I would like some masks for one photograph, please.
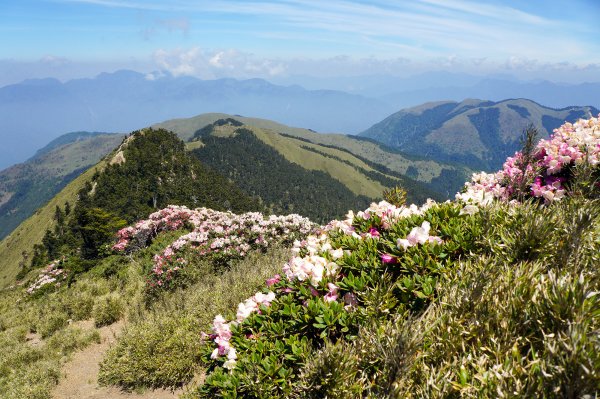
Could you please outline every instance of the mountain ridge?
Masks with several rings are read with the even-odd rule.
[[[120,143],[124,136],[116,134],[81,132],[72,132],[61,136],[37,151],[35,155],[23,163],[12,166],[0,172],[0,240],[8,234],[24,220],[30,216],[41,206],[49,200],[71,181],[90,167],[98,162],[105,155],[111,151]]]
[[[580,118],[599,113],[598,109],[590,106],[574,106],[552,109],[527,99],[507,99],[497,102],[485,100],[469,99],[460,102],[450,101],[432,102],[398,111],[361,133],[360,136],[368,137],[411,154],[428,155],[437,161],[458,162],[475,169],[493,170],[498,168],[506,157],[512,155],[520,146],[519,140],[523,131],[531,124],[539,130],[541,139],[546,137],[566,120],[573,122]]]
[[[455,191],[459,189],[465,179],[473,172],[469,169],[461,166],[436,162],[425,158],[399,152],[397,149],[387,148],[375,141],[367,141],[364,137],[350,135],[317,133],[312,130],[288,126],[274,121],[237,115],[217,113],[207,113],[190,118],[172,119],[152,126],[163,128],[174,131],[184,140],[189,140],[195,132],[220,119],[233,119],[249,125],[277,133],[291,135],[318,145],[338,147],[362,158],[380,165],[384,165],[392,171],[415,179],[428,185],[429,189],[440,192],[447,196],[453,195]],[[443,187],[443,190],[436,187],[448,179],[441,179],[443,170],[446,175],[450,173],[457,175],[454,183]],[[282,149],[281,152],[291,161],[302,162],[291,154]]]

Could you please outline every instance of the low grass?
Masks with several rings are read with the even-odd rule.
[[[4,399],[49,399],[51,391],[58,381],[62,364],[69,359],[70,354],[94,342],[99,342],[100,338],[99,333],[94,329],[80,329],[72,322],[90,317],[88,298],[93,297],[93,292],[97,287],[95,283],[88,281],[84,284],[76,284],[70,289],[65,288],[36,299],[28,297],[20,287],[0,291],[0,345],[4,348],[0,352],[0,396]],[[71,292],[79,295],[72,296]],[[97,284],[104,285],[104,281]]]
[[[237,304],[253,294],[264,285],[265,280],[280,270],[282,264],[288,260],[290,253],[286,248],[271,248],[266,254],[252,253],[228,270],[223,272],[215,271],[212,265],[205,261],[189,266],[199,276],[193,279],[198,281],[185,289],[166,293],[146,304],[138,303],[136,312],[130,316],[131,321],[116,345],[110,350],[102,363],[99,379],[101,383],[120,386],[127,389],[133,389],[180,386],[190,381],[194,375],[202,372],[200,331],[210,332],[210,326],[215,315],[221,313],[225,314],[236,308]]]

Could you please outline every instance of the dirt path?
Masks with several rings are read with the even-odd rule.
[[[115,387],[100,387],[97,382],[99,370],[99,365],[103,358],[104,354],[116,340],[124,325],[123,320],[112,325],[100,328],[99,331],[101,339],[100,343],[91,345],[81,351],[75,353],[70,361],[63,366],[62,371],[63,377],[53,392],[52,399],[177,399],[181,391],[173,392],[166,390],[158,390],[148,391],[140,394],[124,392]],[[93,323],[83,321],[79,327],[84,328],[93,328]]]

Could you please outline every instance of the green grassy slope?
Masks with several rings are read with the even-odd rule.
[[[441,176],[443,171],[460,174],[462,183],[472,172],[461,166],[455,166],[412,156],[408,156],[390,148],[385,148],[380,144],[373,141],[368,141],[358,137],[341,134],[323,134],[307,129],[291,127],[269,120],[217,113],[208,113],[189,118],[171,120],[157,124],[156,127],[162,127],[173,131],[185,140],[189,140],[196,131],[220,119],[232,118],[250,126],[273,132],[282,133],[308,140],[317,144],[342,148],[360,157],[385,166],[394,171],[426,183],[430,183]]]
[[[18,225],[80,174],[117,146],[122,140],[124,136],[119,134],[101,134],[82,132],[65,134],[50,143],[29,160],[0,172],[0,239],[4,238]]]
[[[19,270],[19,265],[24,259],[23,254],[26,253],[29,259],[33,245],[41,241],[47,229],[51,228],[54,224],[53,216],[57,206],[64,207],[65,203],[73,204],[77,199],[77,194],[86,181],[90,180],[96,171],[104,167],[106,161],[101,161],[100,163],[89,169],[71,182],[49,201],[41,207],[31,216],[24,221],[6,237],[0,243],[0,287],[2,288],[12,284]]]
[[[419,201],[425,200],[427,196],[439,198],[439,194],[426,188],[423,184],[395,173],[388,173],[378,170],[366,161],[343,149],[315,143],[303,138],[245,124],[244,128],[248,129],[262,142],[282,155],[286,160],[307,170],[324,172],[345,185],[356,195],[361,195],[371,198],[378,198],[384,189],[399,185],[403,186],[415,195],[410,197]],[[235,134],[237,126],[216,126],[210,134],[217,137],[230,137]],[[195,140],[189,143],[190,148],[199,146]]]
[[[316,169],[310,170],[288,160],[273,148],[258,138],[256,133],[246,128],[238,128],[233,135],[224,137],[222,130],[216,135],[202,136],[203,146],[191,152],[204,164],[230,179],[245,192],[254,197],[270,212],[276,214],[297,213],[319,223],[326,223],[345,214],[349,208],[368,205],[373,199],[364,195],[359,195],[351,191],[347,186],[324,171]],[[315,153],[309,153],[325,161],[329,159]]]

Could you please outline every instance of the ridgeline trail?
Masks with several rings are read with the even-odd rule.
[[[142,393],[128,392],[112,386],[99,386],[98,381],[99,365],[103,358],[105,353],[116,340],[125,325],[122,320],[109,326],[102,327],[98,329],[100,336],[100,343],[94,343],[82,350],[75,353],[70,361],[64,364],[61,371],[61,379],[52,394],[52,399],[176,399],[183,390],[173,391],[163,389],[149,390]],[[93,328],[93,321],[78,322],[80,328],[87,329]]]

